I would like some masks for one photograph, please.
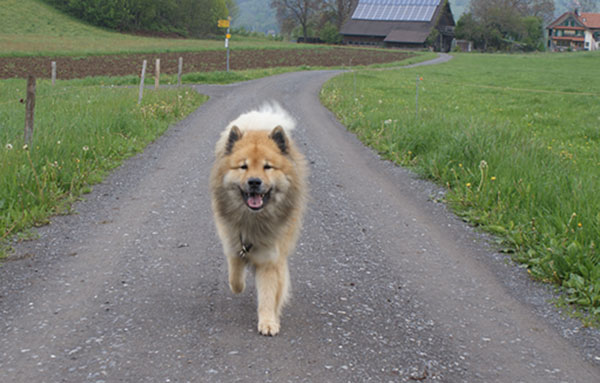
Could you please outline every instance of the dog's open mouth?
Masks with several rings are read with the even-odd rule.
[[[270,197],[271,190],[265,193],[250,192],[246,192],[242,190],[242,195],[245,202],[248,207],[253,210],[257,211],[261,209],[265,206],[268,201]]]

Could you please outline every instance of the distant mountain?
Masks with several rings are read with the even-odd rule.
[[[451,10],[455,20],[456,23],[462,14],[467,11],[470,1],[471,0],[450,0],[450,4]]]
[[[279,32],[279,27],[276,18],[275,11],[270,6],[271,0],[237,0],[237,4],[239,9],[239,16],[232,21],[232,26],[237,28],[242,27],[250,31],[269,33],[270,31]]]

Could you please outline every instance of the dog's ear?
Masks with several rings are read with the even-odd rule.
[[[234,125],[231,129],[226,143],[225,152],[227,155],[231,153],[234,145],[236,141],[237,141],[242,137],[242,133],[238,127]]]
[[[269,136],[277,145],[282,153],[286,154],[288,150],[288,140],[284,130],[281,126],[276,126],[273,130]]]

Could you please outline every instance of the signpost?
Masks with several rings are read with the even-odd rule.
[[[230,30],[230,17],[227,18],[229,19],[219,19],[218,22],[218,27],[221,28],[227,28],[226,36],[225,40],[226,56],[226,64],[227,72],[229,72],[229,38],[231,37]]]

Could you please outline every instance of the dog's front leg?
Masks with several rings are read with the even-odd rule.
[[[227,256],[228,262],[229,278],[229,282],[230,288],[233,293],[238,294],[244,291],[245,287],[246,261],[240,257],[236,254]]]
[[[274,264],[270,263],[257,265],[256,270],[256,283],[258,299],[258,331],[264,335],[276,335],[280,329],[280,312],[282,304],[287,297],[287,284],[288,286],[286,262],[285,261]]]

